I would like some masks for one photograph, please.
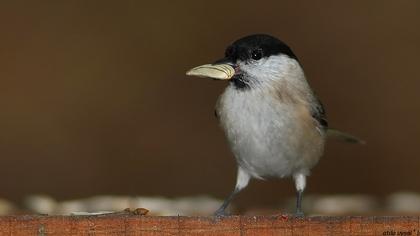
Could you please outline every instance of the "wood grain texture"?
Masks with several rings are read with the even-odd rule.
[[[294,235],[309,235],[313,236],[324,235],[419,235],[419,216],[388,217],[358,217],[354,216],[342,217],[314,217],[298,218],[283,216],[233,216],[220,218],[210,217],[163,217],[124,215],[80,216],[31,216],[8,216],[0,217],[0,235],[35,235],[39,236],[50,235],[239,235]]]

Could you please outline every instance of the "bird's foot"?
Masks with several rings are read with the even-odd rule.
[[[297,218],[304,218],[304,216],[305,216],[303,211],[297,211],[294,213],[294,217]]]
[[[218,209],[214,214],[214,216],[219,217],[224,217],[229,216],[231,215],[224,210],[226,209]]]

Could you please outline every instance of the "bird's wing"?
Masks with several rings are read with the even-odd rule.
[[[317,121],[318,125],[319,128],[325,132],[326,132],[327,136],[328,137],[347,142],[352,143],[363,144],[367,143],[359,138],[344,132],[331,128],[328,127],[328,123],[325,112],[324,108],[321,102],[317,97],[316,101],[314,106],[312,106],[311,113],[312,117]]]
[[[325,112],[324,108],[321,102],[318,98],[315,98],[316,100],[311,107],[311,114],[313,118],[317,121],[317,125],[320,130],[326,131],[328,128],[328,123]]]

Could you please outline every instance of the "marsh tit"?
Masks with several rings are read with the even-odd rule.
[[[196,67],[188,71],[186,75],[223,80],[228,80],[229,84],[218,100],[215,113],[224,131],[238,166],[236,184],[234,190],[215,213],[217,215],[225,215],[225,210],[235,195],[247,186],[251,178],[259,179],[292,177],[297,191],[296,215],[302,216],[302,195],[306,185],[306,179],[310,172],[311,168],[315,166],[323,154],[328,129],[328,125],[323,106],[312,90],[307,81],[303,70],[296,56],[286,44],[274,37],[262,34],[257,34],[244,37],[234,42],[226,49],[224,58],[213,63]],[[333,135],[357,142],[353,137],[337,131],[332,131]]]

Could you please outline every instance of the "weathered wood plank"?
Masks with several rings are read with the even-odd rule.
[[[420,235],[419,228],[419,216],[369,217],[350,216],[342,217],[330,217],[326,216],[297,218],[290,216],[232,216],[219,218],[215,217],[165,217],[126,215],[122,214],[112,215],[97,216],[39,216],[35,215],[25,216],[8,216],[0,217],[0,235],[35,235],[39,236],[50,235],[165,235],[259,235],[284,235],[288,236],[305,235],[349,235]]]

